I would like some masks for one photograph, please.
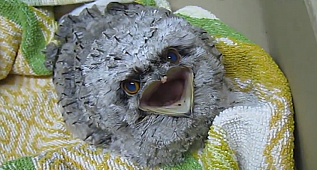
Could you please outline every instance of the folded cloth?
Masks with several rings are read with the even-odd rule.
[[[0,13],[0,163],[0,170],[29,169],[27,170],[50,169],[117,169],[121,170],[130,169],[147,169],[138,166],[123,157],[110,153],[103,149],[88,145],[82,141],[73,137],[65,127],[57,102],[57,97],[51,79],[51,74],[43,65],[44,57],[41,51],[47,43],[51,42],[57,25],[50,11],[30,6],[18,0],[1,0]],[[223,111],[215,119],[210,129],[208,138],[205,147],[195,153],[187,155],[185,161],[178,165],[170,167],[161,167],[156,169],[183,170],[218,169],[244,169],[248,170],[261,169],[294,169],[293,151],[294,129],[292,101],[290,90],[287,80],[270,56],[260,47],[229,27],[210,12],[196,6],[187,6],[174,13],[185,18],[192,24],[203,28],[211,34],[217,41],[216,46],[224,55],[223,61],[227,72],[226,76],[234,82],[235,90],[253,93],[257,96],[258,102],[245,106],[237,106]],[[138,0],[137,2],[148,5],[156,5],[170,9],[168,3],[164,0]],[[103,4],[110,1],[103,0]]]

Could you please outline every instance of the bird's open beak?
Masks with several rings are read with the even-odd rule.
[[[193,102],[193,75],[192,70],[186,67],[174,67],[167,71],[166,76],[163,77],[161,81],[155,81],[145,87],[140,99],[139,108],[144,111],[148,111],[171,116],[177,116],[182,117],[180,116],[190,117],[192,112]]]

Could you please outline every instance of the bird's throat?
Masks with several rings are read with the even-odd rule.
[[[182,96],[184,90],[185,82],[184,80],[180,79],[178,80],[169,81],[163,84],[164,83],[161,83],[158,85],[156,90],[151,94],[149,94],[146,104],[149,106],[156,107],[162,107],[171,105],[179,100]]]
[[[141,96],[140,101],[140,109],[144,111],[148,111],[160,114],[163,114],[173,116],[189,116],[191,113],[193,102],[193,73],[189,68],[185,67],[174,67],[169,70],[164,78],[160,81],[155,81],[148,85],[144,90]]]

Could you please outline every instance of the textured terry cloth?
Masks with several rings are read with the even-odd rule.
[[[43,56],[40,52],[45,45],[52,40],[53,33],[57,25],[47,11],[40,10],[27,5],[17,0],[0,0],[0,84],[0,170],[14,170],[23,169],[32,170],[85,169],[89,170],[114,169],[122,170],[131,169],[147,169],[135,165],[124,158],[117,156],[102,149],[90,146],[78,139],[72,137],[66,129],[57,104],[57,97],[51,79],[51,73],[46,70],[43,65]],[[162,167],[157,169],[176,170],[229,169],[244,169],[248,170],[263,169],[282,169],[287,170],[294,169],[293,150],[293,134],[294,126],[292,102],[290,90],[287,80],[272,59],[263,49],[223,23],[210,12],[195,6],[187,6],[175,12],[179,16],[185,17],[189,22],[206,30],[217,40],[216,46],[224,55],[223,59],[227,73],[227,77],[233,80],[236,89],[245,92],[254,92],[260,101],[248,106],[238,106],[225,110],[216,117],[213,124],[210,128],[208,140],[205,147],[196,153],[190,154],[186,157],[185,161],[179,165],[171,167]],[[169,4],[162,0],[140,0],[136,2],[152,5]]]

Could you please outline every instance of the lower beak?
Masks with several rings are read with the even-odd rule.
[[[193,102],[193,75],[192,70],[186,67],[174,67],[167,71],[166,76],[160,81],[155,81],[145,87],[140,99],[140,103],[139,108],[144,111],[150,112],[154,112],[159,114],[173,116],[182,117],[182,116],[186,117],[190,117],[192,112]]]

